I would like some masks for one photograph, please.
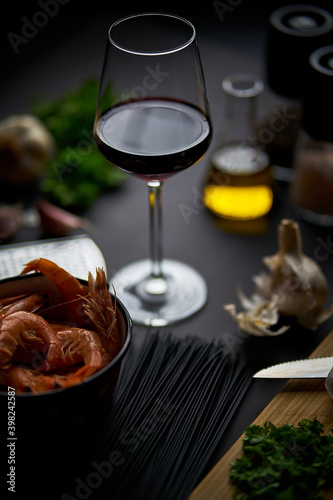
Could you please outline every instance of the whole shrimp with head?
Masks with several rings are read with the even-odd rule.
[[[38,272],[49,278],[56,287],[60,295],[62,301],[66,316],[68,318],[78,326],[82,326],[82,322],[88,320],[79,304],[82,302],[81,297],[87,294],[86,287],[67,271],[48,259],[40,258],[31,261],[27,264],[25,266],[21,273],[22,274],[26,274],[32,271]]]
[[[61,352],[61,345],[53,328],[41,317],[33,313],[24,311],[18,311],[7,314],[2,320],[0,326],[0,369],[4,369],[10,366],[18,347],[20,347],[24,350],[29,351],[34,350],[35,352],[47,345],[48,347],[44,368],[50,370],[56,368]]]
[[[17,392],[41,392],[59,388],[67,388],[79,383],[108,364],[118,353],[121,348],[116,316],[116,305],[113,301],[109,291],[104,270],[100,268],[96,270],[96,280],[90,272],[88,278],[88,286],[82,284],[68,272],[49,260],[40,258],[32,261],[23,268],[22,275],[31,271],[43,273],[55,285],[59,293],[57,301],[53,303],[52,293],[47,290],[32,300],[30,295],[21,296],[17,299],[3,301],[3,307],[7,307],[6,314],[1,315],[1,300],[0,304],[0,384],[16,387]],[[58,313],[52,314],[60,307],[64,310],[60,322]],[[15,307],[11,309],[6,306],[15,302]],[[43,308],[41,297],[46,297]],[[38,305],[38,313],[35,304],[37,299]]]

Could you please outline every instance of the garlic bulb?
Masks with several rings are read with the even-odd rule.
[[[270,270],[271,274],[261,273],[253,278],[256,286],[255,293],[249,298],[245,297],[240,291],[239,296],[240,302],[245,311],[237,313],[234,304],[228,304],[224,307],[238,323],[241,329],[248,333],[260,336],[269,335],[278,335],[285,332],[289,327],[283,326],[275,331],[270,328],[278,323],[280,316],[294,316],[302,326],[314,331],[319,325],[333,314],[333,305],[323,311],[323,307],[327,297],[327,281],[320,268],[315,261],[303,254],[301,236],[299,226],[295,221],[284,219],[278,227],[279,243],[279,252],[272,256],[264,257],[263,261]]]
[[[53,138],[41,120],[34,116],[30,115],[12,115],[0,121],[0,181],[14,187],[18,187],[26,185],[37,180],[50,160],[54,158],[56,148],[55,143]]]

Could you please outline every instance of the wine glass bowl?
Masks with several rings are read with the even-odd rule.
[[[195,29],[190,22],[180,17],[169,14],[146,13],[129,16],[114,23],[109,30],[100,86],[94,130],[95,139],[102,154],[117,167],[146,181],[149,191],[150,225],[150,259],[133,263],[116,273],[112,280],[118,294],[127,306],[135,323],[162,325],[176,322],[187,317],[202,307],[206,300],[207,290],[203,279],[195,270],[175,261],[162,259],[161,213],[161,198],[163,181],[172,175],[193,165],[205,154],[211,140],[212,130],[204,81],[197,44]],[[190,284],[186,292],[184,271]],[[198,291],[196,297],[193,289]]]
[[[126,172],[135,174],[147,181],[163,181],[171,175],[192,165],[202,157],[206,150],[209,139],[209,123],[200,110],[180,101],[162,98],[145,97],[123,102],[115,106],[101,116],[96,125],[96,139],[100,150],[108,160]]]

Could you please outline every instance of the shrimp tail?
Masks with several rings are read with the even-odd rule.
[[[73,373],[69,374],[65,377],[63,377],[63,379],[58,378],[57,383],[62,387],[69,387],[75,385],[82,382],[85,379],[89,377],[98,371],[99,368],[95,366],[84,365],[77,370]]]
[[[96,272],[96,280],[89,271],[88,282],[89,295],[85,297],[82,297],[85,303],[83,306],[86,314],[94,324],[104,343],[108,343],[111,341],[117,344],[119,340],[116,325],[116,303],[113,304],[107,283],[104,269],[98,268]]]

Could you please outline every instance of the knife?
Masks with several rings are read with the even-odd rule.
[[[326,378],[333,366],[333,356],[331,357],[314,358],[280,363],[261,370],[253,375],[254,378]]]

